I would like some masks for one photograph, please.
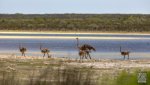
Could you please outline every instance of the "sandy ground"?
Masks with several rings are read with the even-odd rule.
[[[52,39],[57,39],[55,38],[60,39],[74,39],[77,37],[64,36],[66,37],[62,36],[64,37],[60,36],[31,36],[33,37],[29,36],[0,36],[1,39],[49,39],[47,38]],[[150,38],[139,38],[125,37],[79,37],[82,39],[90,39],[88,38],[93,39],[104,39],[102,40],[106,39],[104,40],[110,39],[108,40],[113,39],[111,40],[115,39],[119,40],[126,39],[150,39]]]
[[[0,31],[1,35],[3,32],[4,34],[9,33],[7,34],[11,33],[12,35],[12,33],[19,34],[109,34],[107,35],[111,34],[110,35],[114,34],[118,34],[119,36],[119,34],[122,35],[122,34],[129,35],[150,35],[150,33],[148,32],[79,32],[73,31],[75,32],[69,31],[65,31],[67,32],[61,31],[36,31],[38,32],[32,31],[15,31],[11,30],[13,31]]]
[[[69,33],[65,32],[0,32],[0,34],[78,34],[76,35],[81,34],[87,34],[98,35],[96,34],[101,35],[105,34],[108,35],[150,35],[149,33],[90,33],[86,32],[88,33],[84,32],[67,32]],[[7,38],[11,39],[9,38],[14,39],[34,39],[32,38],[37,39],[42,39],[40,38],[45,39],[49,38],[52,39],[57,39],[55,38],[60,39],[72,39],[77,37],[75,36],[0,36],[1,39],[7,39]],[[150,38],[146,37],[141,37],[143,38],[138,37],[134,38],[136,37],[98,37],[94,36],[96,37],[92,37],[88,36],[90,37],[81,37],[79,38],[86,39],[90,39],[88,38],[93,39],[118,39],[116,40],[125,39],[150,39]]]
[[[1,65],[0,74],[0,79],[2,79],[2,73],[5,72],[9,72],[7,73],[13,72],[17,72],[18,78],[27,81],[25,80],[29,80],[29,75],[30,77],[33,72],[36,80],[36,76],[38,76],[42,75],[42,72],[48,71],[45,69],[52,70],[51,68],[48,69],[49,66],[53,68],[54,71],[55,69],[57,74],[58,69],[62,71],[66,71],[63,69],[69,68],[73,68],[77,70],[83,71],[84,72],[90,69],[93,73],[93,79],[98,79],[96,78],[102,79],[107,75],[110,79],[114,79],[123,71],[125,71],[129,73],[133,73],[136,71],[149,71],[150,69],[150,60],[143,59],[141,60],[113,60],[109,59],[89,60],[84,59],[82,63],[80,60],[76,59],[61,58],[55,57],[50,58],[46,58],[34,56],[26,56],[28,57],[17,56],[14,54],[0,54],[0,67]]]
[[[91,60],[86,60],[86,59],[81,62],[81,61],[77,59],[73,59],[61,58],[54,57],[50,59],[56,60],[60,60],[66,64],[69,65],[83,67],[98,68],[119,68],[117,69],[124,68],[143,68],[143,69],[145,68],[150,69],[150,60],[146,59],[136,60],[117,60],[105,59],[93,60],[95,59]],[[35,56],[28,56],[24,57],[20,56],[16,56],[15,54],[3,54],[5,55],[0,55],[0,59],[14,59],[19,60],[23,61],[21,60],[27,60],[25,61],[29,60],[40,59],[47,60],[48,58],[39,57]]]

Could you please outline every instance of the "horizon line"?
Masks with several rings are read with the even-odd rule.
[[[15,13],[0,13],[1,14],[21,14],[25,15],[28,14],[26,15],[30,14],[28,15],[33,14],[33,15],[36,14],[123,14],[127,15],[125,14],[129,15],[127,14],[140,15],[149,15],[150,13],[21,13],[17,12]]]

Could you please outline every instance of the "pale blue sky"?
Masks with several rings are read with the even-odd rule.
[[[124,13],[128,14],[132,13],[137,14],[150,14],[150,0],[0,0],[0,13],[21,13],[30,14],[34,14],[39,13],[37,14],[54,13],[99,13],[97,14],[106,13]]]

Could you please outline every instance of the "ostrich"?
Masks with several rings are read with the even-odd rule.
[[[87,60],[86,53],[86,52],[82,50],[79,50],[80,61],[81,60],[83,60],[84,56]]]
[[[87,55],[91,60],[91,58],[90,54],[91,50],[96,51],[95,48],[90,45],[86,44],[84,44],[80,46],[79,45],[79,39],[77,38],[76,37],[77,41],[77,47],[79,51],[79,56],[81,57],[80,53],[81,55],[82,53],[82,59],[83,57],[87,58]]]
[[[52,57],[49,55],[50,50],[47,48],[42,48],[42,45],[40,43],[40,49],[42,54],[43,52],[43,57],[44,59],[46,53],[49,59],[50,58]]]
[[[22,45],[19,45],[19,49],[22,54],[22,56],[26,57],[25,52],[28,50],[26,48],[21,46]]]
[[[124,60],[126,55],[128,56],[128,58],[129,60],[129,56],[130,52],[128,51],[122,51],[121,46],[120,47],[120,52],[123,57],[124,55]]]

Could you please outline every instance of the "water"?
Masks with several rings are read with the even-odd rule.
[[[27,55],[38,56],[42,56],[42,55],[39,48],[41,42],[43,48],[49,48],[51,51],[52,56],[58,57],[62,57],[79,58],[78,54],[78,50],[76,48],[76,37],[79,37],[80,41],[80,45],[85,44],[83,43],[89,44],[96,48],[96,52],[92,52],[91,54],[93,58],[114,59],[120,59],[124,58],[120,55],[119,48],[121,46],[122,46],[122,50],[129,50],[131,53],[131,59],[150,59],[150,35],[139,35],[133,34],[135,35],[127,34],[83,34],[47,34],[42,33],[44,34],[33,33],[35,34],[27,33],[20,34],[18,33],[0,33],[0,52],[1,54],[10,53],[10,54],[13,53],[19,55],[20,55],[18,48],[20,42],[24,47],[28,48]],[[27,37],[25,38],[17,38],[19,37]],[[2,38],[6,36],[9,36],[6,38]],[[61,35],[61,39],[60,37]]]

